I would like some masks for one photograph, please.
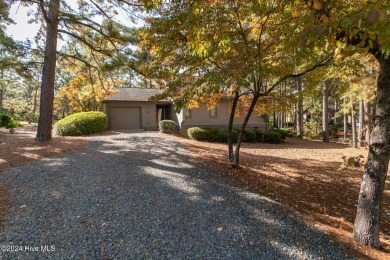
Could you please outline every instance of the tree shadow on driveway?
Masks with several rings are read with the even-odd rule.
[[[128,133],[114,136],[91,136],[87,149],[77,152],[39,160],[11,169],[0,176],[0,181],[10,186],[9,194],[13,204],[6,225],[0,232],[0,244],[7,245],[55,246],[55,252],[1,252],[0,256],[5,259],[14,257],[77,258],[109,258],[118,259],[141,258],[176,258],[257,259],[293,259],[320,258],[343,259],[350,258],[343,247],[332,242],[328,236],[304,223],[301,218],[279,204],[250,189],[241,183],[220,174],[213,168],[197,162],[187,154],[186,150],[172,138],[153,133]]]

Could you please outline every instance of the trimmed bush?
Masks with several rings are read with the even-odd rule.
[[[256,129],[252,131],[254,131],[255,132],[256,136],[256,142],[263,142],[264,132],[260,130]]]
[[[207,140],[207,131],[199,127],[192,127],[187,130],[187,133],[189,138],[194,140],[203,141]]]
[[[271,130],[270,131],[266,131],[264,134],[264,142],[266,143],[277,144],[281,142],[281,134],[275,131]]]
[[[81,113],[76,113],[62,119],[56,122],[54,126],[54,130],[56,135],[63,136],[77,136],[86,135],[103,132],[107,130],[107,119],[105,114],[101,112],[79,112]]]
[[[227,133],[227,129],[219,129],[218,138],[218,142],[225,143],[227,143],[228,139]]]
[[[256,142],[256,134],[254,130],[248,129],[249,130],[244,130],[244,134],[243,141],[246,142],[252,142],[252,143]]]
[[[211,142],[215,142],[219,141],[220,130],[217,128],[204,128],[202,129],[206,131],[206,141]]]
[[[228,133],[228,129],[220,129],[219,132],[219,142],[226,143],[228,142],[228,138],[227,133]],[[238,131],[236,129],[232,129],[232,134],[231,139],[232,137],[232,142],[237,142],[238,138]]]
[[[199,141],[218,142],[226,143],[228,139],[227,134],[228,130],[226,129],[222,129],[206,127],[203,128],[199,127],[192,127],[187,130],[187,134],[189,138],[195,140]],[[232,135],[232,141],[235,142],[238,140],[238,133],[239,132],[234,129],[233,128]]]
[[[0,115],[0,124],[1,122],[0,126],[5,127],[11,122],[11,117],[7,114],[3,113],[1,114]]]
[[[176,128],[176,123],[174,121],[170,120],[161,120],[159,123],[159,128],[160,132],[165,133],[171,134],[171,133],[175,132]]]

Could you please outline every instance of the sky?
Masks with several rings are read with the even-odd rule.
[[[9,25],[6,30],[8,35],[12,36],[14,40],[23,41],[29,39],[34,46],[35,44],[34,39],[39,29],[39,25],[34,23],[29,24],[28,20],[32,18],[27,15],[30,9],[37,6],[27,7],[21,6],[17,3],[12,5],[10,11],[10,18],[14,20],[15,24]],[[130,20],[128,20],[123,12],[119,11],[119,13],[116,18],[117,20],[128,24]],[[66,43],[60,39],[58,39],[57,48],[59,50]],[[77,5],[76,0],[68,0],[67,4],[72,7],[72,6],[76,7]],[[143,22],[137,22],[139,23],[133,26],[140,26]]]
[[[10,11],[10,15],[11,19],[13,19],[16,24],[9,25],[7,28],[7,33],[11,36],[16,40],[24,40],[28,39],[33,40],[37,33],[39,29],[39,25],[35,24],[28,24],[28,20],[30,19],[27,15],[29,8],[21,6],[20,7],[17,3],[11,7]]]

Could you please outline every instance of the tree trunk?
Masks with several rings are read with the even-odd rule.
[[[359,99],[359,119],[358,136],[358,147],[363,147],[364,145],[363,127],[364,125],[364,103],[362,99]]]
[[[377,113],[375,117],[375,121],[370,139],[368,159],[366,163],[360,190],[357,209],[357,213],[354,225],[354,239],[361,244],[377,248],[380,248],[379,233],[379,228],[381,205],[388,168],[390,155],[390,64],[390,59],[385,59],[384,55],[378,56],[377,56],[380,66],[380,72],[377,85]]]
[[[348,129],[348,117],[347,113],[344,113],[343,117],[344,131],[344,135],[343,137],[345,141],[347,139]]]
[[[42,73],[42,79],[40,103],[40,110],[37,134],[35,140],[39,141],[43,141],[51,139],[52,135],[53,111],[54,89],[55,76],[56,58],[56,54],[58,30],[58,21],[60,0],[51,0],[49,4],[46,26],[46,37],[45,50],[44,63]]]
[[[231,109],[228,127],[228,134],[227,132],[228,140],[228,154],[229,162],[232,163],[233,163],[234,159],[234,155],[232,138],[232,134],[234,118],[235,113],[237,105],[239,98],[239,94],[236,90],[235,94]]]
[[[0,108],[4,107],[3,106],[4,90],[2,84],[3,86],[3,82],[1,80],[0,85]],[[1,69],[0,79],[3,80],[4,76],[4,71],[5,70]]]
[[[234,158],[232,163],[230,164],[234,167],[238,167],[239,165],[239,156],[241,144],[245,129],[250,117],[259,98],[259,96],[256,92],[255,95],[254,95],[250,106],[242,124],[241,129],[239,133],[238,138],[235,149],[234,154]]]
[[[329,142],[329,129],[328,125],[329,119],[329,111],[328,107],[329,103],[329,85],[328,87],[329,81],[325,80],[323,83],[322,93],[323,95],[323,102],[322,121],[322,130],[323,142]]]
[[[370,140],[371,128],[371,106],[369,102],[370,101],[365,101],[364,104],[364,113],[365,111],[364,118],[366,130],[365,139],[366,144],[367,142],[368,144]]]
[[[356,118],[354,108],[355,108],[354,105],[353,101],[352,96],[350,97],[351,101],[351,113],[352,129],[352,146],[353,148],[357,148],[357,144],[356,127]]]
[[[371,119],[370,117],[371,122],[371,126],[373,126],[375,123],[375,119],[377,111],[376,110],[376,102],[372,105],[371,110]]]
[[[334,124],[337,124],[337,117],[338,103],[336,98],[335,102],[334,107],[335,105],[334,112]]]
[[[34,93],[34,98],[33,107],[32,114],[35,115],[37,110],[37,103],[38,91],[38,87],[36,87]]]
[[[0,86],[0,108],[4,107],[3,106],[3,98],[4,92],[2,88]]]
[[[273,114],[273,127],[276,128],[277,126],[277,115],[274,109]]]
[[[343,139],[344,137],[344,142],[347,139],[348,135],[347,136],[348,132],[348,114],[346,112],[345,108],[343,108],[343,116],[344,134]],[[344,98],[344,104],[346,103]]]

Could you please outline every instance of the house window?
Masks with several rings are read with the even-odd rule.
[[[185,111],[185,118],[190,118],[191,116],[191,109],[186,108]]]
[[[213,108],[209,110],[209,117],[212,118],[216,118],[218,113],[217,112],[217,108]]]

